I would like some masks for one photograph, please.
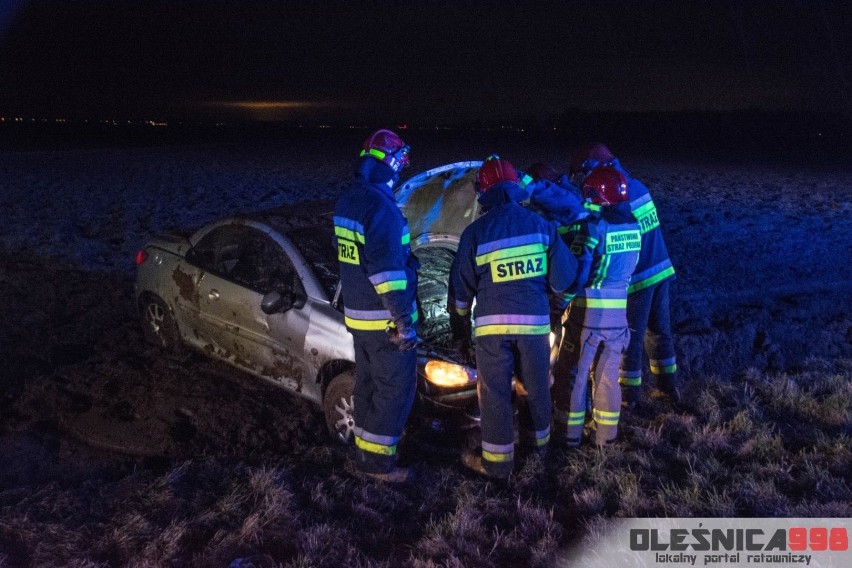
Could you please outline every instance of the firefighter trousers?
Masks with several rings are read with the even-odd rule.
[[[506,477],[512,472],[514,465],[514,415],[512,377],[516,376],[522,383],[527,393],[527,406],[520,418],[521,439],[536,449],[545,449],[550,439],[551,399],[549,387],[549,344],[547,335],[484,335],[476,338],[476,356],[479,378],[478,389],[481,417],[482,443],[482,465],[489,474],[499,477]]]
[[[623,386],[639,387],[642,383],[643,359],[643,347],[648,356],[651,371],[657,380],[657,386],[664,391],[668,391],[677,386],[677,367],[670,320],[670,288],[671,278],[656,285],[636,292],[628,296],[627,307],[627,319],[631,334],[630,341],[622,359],[619,381]]]
[[[362,471],[370,473],[387,473],[395,468],[397,460],[397,446],[414,400],[416,385],[416,367],[417,353],[416,349],[401,351],[390,341],[387,335],[381,332],[353,333],[355,350],[356,378],[354,392],[354,408],[356,447],[356,466]]]
[[[578,445],[582,438],[586,415],[590,377],[592,384],[592,421],[590,425],[595,430],[595,443],[604,444],[616,438],[621,406],[621,392],[618,382],[618,374],[622,355],[628,344],[630,333],[627,328],[604,329],[588,328],[568,319],[554,371],[553,395],[555,422],[558,427],[554,434],[559,437],[559,442],[569,445]]]

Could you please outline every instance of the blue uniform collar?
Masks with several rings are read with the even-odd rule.
[[[494,185],[477,198],[484,209],[490,209],[503,204],[512,203],[516,203],[524,200],[528,195],[517,183],[509,181],[502,181]]]

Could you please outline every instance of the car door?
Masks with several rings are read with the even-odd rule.
[[[251,338],[263,329],[262,324],[256,320],[254,315],[255,307],[259,313],[259,295],[245,285],[245,281],[235,278],[241,258],[245,258],[241,270],[247,274],[248,249],[254,237],[249,228],[239,224],[226,224],[209,231],[193,248],[187,255],[187,261],[200,269],[196,281],[195,305],[187,307],[187,320],[192,320],[195,339],[200,342],[202,348],[222,358],[228,359],[244,367],[252,368],[252,362],[257,353],[256,341]],[[194,306],[195,314],[191,313]]]
[[[307,316],[294,307],[271,314],[264,313],[261,307],[265,294],[276,291],[287,297],[303,297],[304,293],[292,263],[280,245],[264,226],[249,221],[220,226],[201,239],[189,258],[208,269],[198,281],[197,334],[206,341],[203,348],[257,375],[274,380],[296,391],[301,384],[304,335],[298,331],[307,328],[302,322]]]

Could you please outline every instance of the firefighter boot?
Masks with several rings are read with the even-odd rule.
[[[641,386],[622,385],[622,408],[627,409],[635,409],[641,398]]]
[[[510,474],[506,473],[505,475],[497,475],[497,472],[494,472],[487,470],[483,463],[482,457],[479,453],[471,452],[466,452],[462,454],[462,465],[470,471],[480,476],[493,480],[503,482],[508,481]]]
[[[363,480],[371,480],[386,483],[404,483],[412,480],[413,478],[412,471],[407,468],[399,468],[397,467],[389,472],[383,473],[374,473],[359,471],[356,475]]]
[[[670,401],[673,404],[679,404],[681,401],[681,395],[679,382],[676,374],[662,374],[657,376],[657,386],[660,393],[659,398]]]

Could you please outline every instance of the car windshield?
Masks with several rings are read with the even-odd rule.
[[[329,224],[296,229],[287,233],[287,235],[314,271],[321,285],[326,292],[329,299],[333,297],[339,278],[339,268],[336,251],[333,244],[333,227]]]

